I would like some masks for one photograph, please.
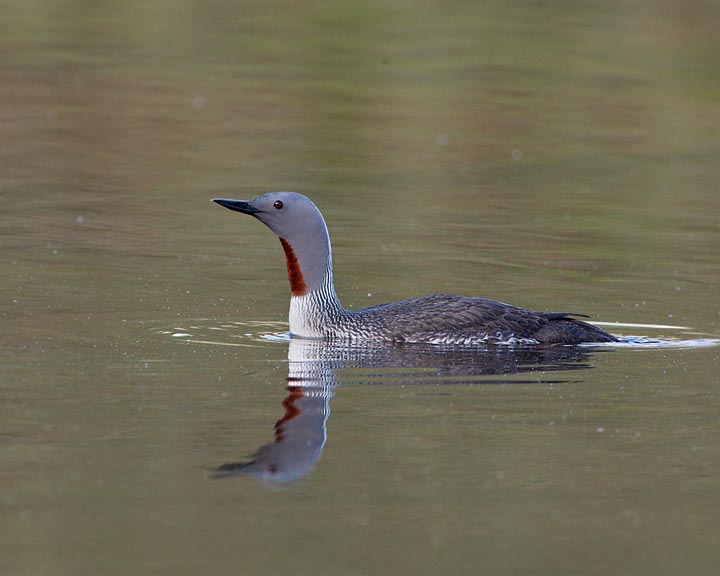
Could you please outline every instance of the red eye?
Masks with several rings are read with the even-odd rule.
[[[278,200],[273,203],[274,208],[275,208],[279,210],[283,208],[283,202],[279,200]]]

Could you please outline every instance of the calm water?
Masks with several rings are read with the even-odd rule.
[[[720,347],[707,344],[720,337],[720,151],[718,6],[712,2],[602,3],[282,3],[58,3],[4,2],[0,55],[0,293],[0,572],[13,575],[216,574],[717,574],[720,569]],[[570,349],[469,350],[333,348],[283,339],[289,297],[281,247],[264,226],[210,203],[211,196],[244,198],[283,188],[310,194],[326,215],[333,240],[337,289],[346,306],[358,307],[433,292],[481,295],[535,309],[586,312],[598,321],[666,327],[615,326],[610,331],[682,344]]]

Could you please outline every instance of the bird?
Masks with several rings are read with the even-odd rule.
[[[577,317],[589,318],[583,314],[535,311],[480,297],[437,294],[377,305],[362,309],[345,309],[336,293],[333,280],[331,243],[324,216],[310,198],[299,193],[282,191],[267,193],[251,200],[212,198],[214,202],[228,209],[254,217],[278,236],[285,254],[291,294],[289,313],[289,330],[291,338],[307,338],[366,343],[383,343],[397,345],[420,343],[450,346],[538,345],[568,345],[615,342],[618,338]]]

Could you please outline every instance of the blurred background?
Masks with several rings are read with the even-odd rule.
[[[234,220],[207,202],[211,196],[252,197],[270,190],[294,190],[310,195],[326,214],[335,244],[339,277],[353,280],[341,287],[357,306],[367,291],[388,287],[387,298],[438,290],[434,270],[456,291],[515,299],[538,287],[542,294],[519,304],[541,308],[570,304],[590,313],[620,319],[617,307],[628,301],[615,284],[654,301],[641,319],[656,322],[666,306],[683,308],[700,299],[691,320],[717,325],[717,312],[706,318],[707,300],[717,301],[716,251],[708,252],[718,235],[718,52],[713,34],[720,10],[713,2],[450,2],[309,2],[302,5],[278,2],[29,2],[3,2],[3,33],[0,41],[1,185],[6,231],[38,257],[57,263],[51,248],[110,249],[116,267],[144,252],[158,257],[161,270],[168,255],[184,256],[188,240],[205,257],[243,249],[254,267],[278,256],[274,239],[248,222]],[[603,305],[573,296],[583,289],[583,279],[563,291],[567,274],[598,274]],[[192,260],[194,276],[181,282],[201,291],[211,269]],[[444,254],[419,270],[414,263],[440,242]],[[160,308],[179,302],[161,299],[150,285],[144,295]],[[32,275],[17,261],[9,270],[22,283]],[[400,270],[408,281],[372,278],[379,269],[386,277]],[[173,261],[165,281],[177,286],[177,267]],[[186,304],[204,316],[209,310],[194,298]],[[691,291],[675,299],[674,289]],[[394,255],[379,255],[379,244]]]

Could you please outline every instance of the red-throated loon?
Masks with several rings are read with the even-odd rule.
[[[229,209],[253,216],[267,226],[279,237],[285,253],[292,294],[289,313],[290,334],[295,337],[356,340],[398,343],[424,343],[454,345],[519,344],[571,344],[618,341],[615,337],[592,325],[571,317],[579,314],[537,312],[482,298],[439,294],[383,304],[360,310],[345,310],[336,294],[333,283],[331,245],[325,221],[320,211],[308,197],[292,192],[272,192],[252,200],[212,199],[217,203]]]

